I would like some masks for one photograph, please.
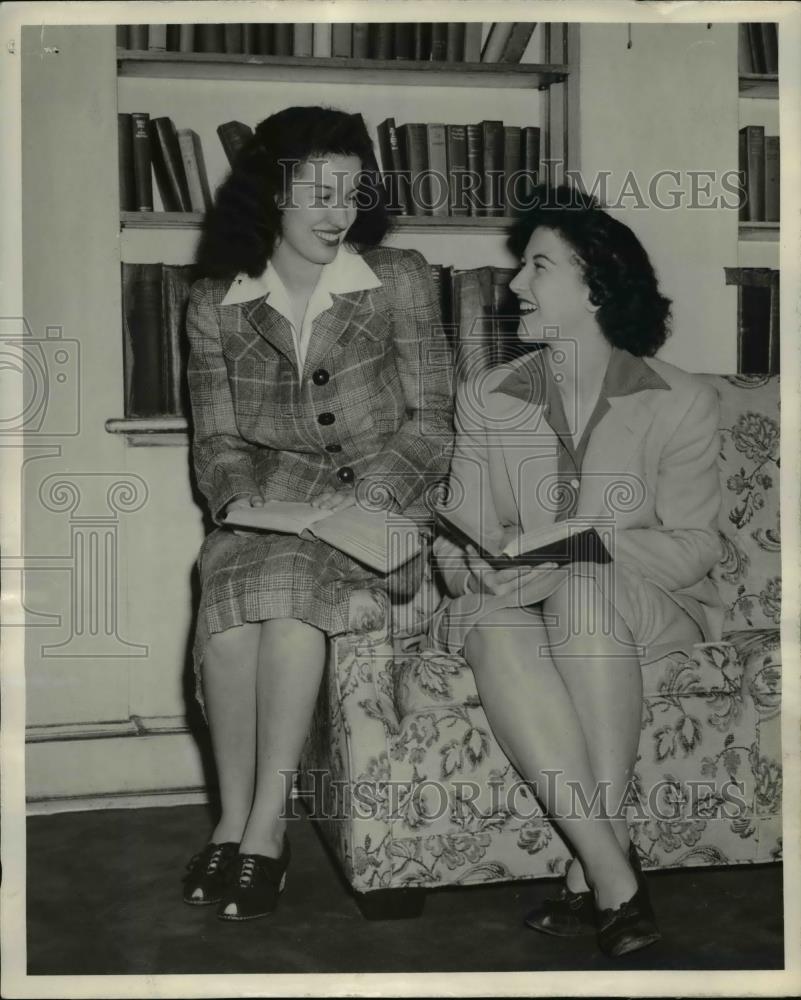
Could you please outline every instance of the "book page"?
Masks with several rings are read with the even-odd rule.
[[[262,507],[242,508],[233,508],[224,518],[223,523],[259,529],[298,534],[317,522],[331,517],[334,512],[314,508],[306,502],[268,501]]]
[[[393,515],[389,518],[385,511],[366,511],[358,507],[351,507],[338,512],[333,516],[315,526],[313,532],[315,536],[381,572],[387,573],[401,565],[420,550],[419,532],[413,521]]]

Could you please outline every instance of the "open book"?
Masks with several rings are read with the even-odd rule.
[[[383,574],[392,572],[420,551],[421,541],[418,527],[411,519],[381,511],[371,511],[355,506],[336,511],[318,509],[305,502],[269,501],[260,507],[233,508],[221,522],[229,526],[291,534],[304,538],[316,538],[322,540],[369,567]]]
[[[460,521],[456,512],[437,509],[436,514],[437,524],[444,534],[463,547],[471,544],[483,559],[495,569],[501,569],[516,565],[533,566],[548,562],[564,565],[575,562],[609,563],[612,558],[596,529],[585,521],[569,519],[553,523],[517,536],[500,549],[489,547],[475,538],[470,528]]]

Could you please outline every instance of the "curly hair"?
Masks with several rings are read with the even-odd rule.
[[[357,156],[361,162],[357,192],[357,216],[347,235],[347,243],[354,248],[367,248],[379,244],[389,230],[390,224],[373,145],[361,116],[323,107],[289,107],[258,123],[252,137],[235,158],[230,174],[218,189],[213,206],[207,214],[196,257],[196,272],[200,277],[232,278],[241,271],[255,278],[263,274],[281,230],[281,211],[276,203],[286,192],[287,164],[300,164],[312,158],[330,155]]]
[[[669,334],[671,301],[660,293],[656,276],[647,252],[630,228],[607,213],[593,197],[573,188],[562,186],[556,188],[538,187],[529,208],[517,220],[509,239],[510,250],[518,257],[522,256],[529,239],[537,227],[546,227],[561,236],[575,250],[592,305],[599,306],[596,317],[603,334],[612,345],[638,356],[653,356],[664,344]]]

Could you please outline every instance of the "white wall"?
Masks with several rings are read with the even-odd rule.
[[[609,190],[615,195],[622,190],[628,172],[633,171],[639,187],[647,191],[650,179],[665,169],[681,171],[682,183],[676,186],[687,197],[691,185],[686,170],[723,172],[737,168],[737,25],[632,25],[632,48],[628,50],[626,24],[582,24],[580,50],[581,173],[587,182],[602,171],[611,171]],[[737,266],[737,209],[643,209],[624,207],[619,216],[637,233],[652,258],[664,291],[674,302],[673,335],[659,356],[693,371],[732,372],[736,367],[736,289],[724,286],[723,266]]]

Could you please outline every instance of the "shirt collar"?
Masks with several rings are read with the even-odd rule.
[[[360,254],[341,245],[333,262],[323,267],[315,293],[342,294],[380,287],[382,283]],[[257,279],[240,272],[234,279],[221,303],[223,306],[243,303],[271,295],[271,304],[284,306],[287,298],[286,290],[278,274],[268,261],[265,271]]]
[[[649,389],[670,389],[669,385],[643,359],[618,348],[612,348],[600,395],[606,398],[626,396]],[[548,400],[548,389],[552,379],[551,371],[545,360],[544,349],[539,349],[528,355],[493,391],[503,393],[535,405],[544,406]]]

